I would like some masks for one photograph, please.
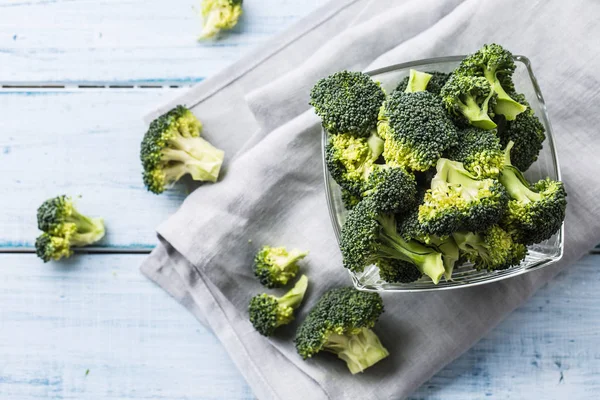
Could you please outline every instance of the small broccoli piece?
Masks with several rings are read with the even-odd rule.
[[[279,297],[263,293],[255,296],[250,300],[248,311],[249,311],[249,318],[255,329],[261,334],[265,336],[271,336],[279,326],[288,324],[294,320],[294,310],[299,307],[304,297],[308,284],[308,278],[303,274],[294,287],[283,296]]]
[[[140,156],[143,168],[143,181],[149,191],[159,194],[176,182],[185,174],[190,174],[195,181],[216,181],[224,158],[224,152],[216,148],[199,136],[202,126],[200,122],[190,110],[180,105],[155,119],[150,125],[149,129],[142,140]]]
[[[44,232],[35,240],[36,255],[45,262],[48,262],[52,260],[59,260],[64,257],[65,258],[70,257],[73,253],[68,239],[60,236],[53,236],[45,232]]]
[[[506,147],[511,140],[514,144],[511,153],[511,160],[513,165],[523,172],[527,170],[536,161],[543,146],[543,143],[546,137],[545,132],[545,127],[535,115],[532,109],[528,108],[526,111],[520,114],[512,121],[506,121],[501,115],[498,121],[498,136],[502,147]],[[521,103],[529,106],[523,94],[517,94],[512,96]]]
[[[360,196],[365,189],[365,185],[369,175],[373,168],[375,162],[379,157],[383,151],[383,141],[375,135],[368,138],[356,137],[349,134],[329,135],[325,153],[326,164],[329,172],[335,181],[343,188],[355,195]]]
[[[356,206],[362,199],[363,198],[359,195],[355,195],[354,193],[342,188],[341,191],[341,199],[345,209],[350,210]]]
[[[424,202],[419,208],[419,221],[427,233],[440,236],[445,236],[461,230],[470,231],[481,231],[499,222],[507,207],[508,199],[505,189],[497,180],[489,178],[483,179],[478,179],[464,168],[462,163],[445,159],[440,159],[437,165],[437,172],[431,183],[431,188],[426,192]]]
[[[391,283],[408,283],[413,282],[421,278],[422,274],[413,263],[397,259],[382,259],[378,265],[380,277],[385,281]]]
[[[405,93],[409,93],[425,91],[432,76],[430,74],[412,69],[410,69],[409,73],[409,77],[405,91]]]
[[[340,248],[342,253],[344,267],[355,272],[361,272],[366,267],[373,264],[378,266],[387,263],[389,259],[403,260],[414,264],[420,272],[430,277],[436,285],[441,277],[445,272],[441,253],[414,240],[405,240],[397,230],[394,216],[389,214],[380,214],[376,212],[376,208],[371,199],[365,199],[352,209],[349,213],[341,231]]]
[[[348,368],[352,374],[361,372],[375,364],[389,355],[388,351],[384,348],[376,334],[371,330],[384,310],[383,302],[379,294],[375,293],[361,292],[349,287],[331,289],[323,295],[312,309],[297,331],[295,341],[296,348],[300,356],[304,359],[309,358],[322,351],[333,353],[346,362]]]
[[[470,172],[478,178],[497,178],[504,164],[504,152],[499,140],[493,131],[484,130],[472,127],[458,131],[458,141],[457,145],[450,148],[446,153],[446,157],[451,160],[461,162],[466,170]]]
[[[199,40],[202,40],[216,37],[222,30],[228,30],[235,27],[242,13],[242,0],[202,0],[201,11],[203,22],[203,28]]]
[[[509,142],[506,151],[505,166],[499,177],[501,183],[505,186],[509,196],[508,209],[502,221],[502,226],[514,237],[515,241],[528,245],[538,243],[548,239],[560,229],[565,216],[567,202],[566,198],[567,194],[562,182],[549,179],[543,179],[531,185],[519,170],[511,164],[510,155],[513,142]]]
[[[371,199],[377,213],[395,213],[402,212],[408,209],[416,203],[417,189],[415,177],[410,173],[399,167],[392,167],[385,165],[377,165],[369,176],[363,196]]]
[[[360,72],[341,71],[320,80],[313,87],[310,94],[310,105],[314,107],[316,114],[321,117],[323,127],[330,133],[334,134],[347,133],[357,136],[368,137],[376,128],[379,109],[385,98],[385,94],[377,81],[373,81],[370,76]]]
[[[445,150],[456,143],[457,132],[455,127],[444,109],[440,99],[436,95],[424,91],[420,92],[404,93],[396,91],[390,95],[380,110],[378,128],[378,134],[385,141],[383,155],[387,163],[418,171],[425,171],[434,165]]]
[[[493,107],[495,104],[495,93],[492,89],[491,84],[483,77],[468,75],[460,75],[454,74],[446,83],[441,90],[440,95],[447,110],[452,114],[456,116],[462,116],[472,125],[484,129],[493,129],[497,126],[491,118],[493,115]]]
[[[452,235],[458,246],[461,251],[461,255],[474,264],[475,268],[479,270],[487,270],[491,271],[505,269],[519,264],[525,257],[527,253],[526,247],[522,244],[514,242],[510,234],[498,226],[496,225],[481,233],[465,232],[456,232]]]
[[[307,256],[309,252],[304,252],[295,249],[288,252],[285,247],[277,247],[263,246],[256,255],[254,261],[254,274],[264,286],[271,288],[283,286],[287,284],[289,280],[295,277],[299,269],[297,262]]]
[[[466,57],[455,72],[455,75],[482,76],[488,80],[497,96],[497,100],[494,108],[495,114],[500,114],[505,116],[507,120],[514,120],[516,116],[525,111],[528,107],[517,102],[508,94],[514,90],[514,85],[512,81],[512,75],[516,68],[513,56],[509,51],[496,44],[483,45],[480,50],[473,54]]]
[[[431,76],[425,90],[436,95],[440,94],[441,89],[450,77],[452,73],[446,73],[435,71],[426,71],[425,73]],[[396,87],[395,91],[405,92],[409,82],[410,76],[406,76]]]

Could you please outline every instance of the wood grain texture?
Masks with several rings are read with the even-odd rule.
[[[216,338],[172,299],[139,274],[138,266],[144,257],[139,255],[100,255],[78,256],[62,264],[43,264],[32,255],[0,255],[0,394],[0,398],[21,400],[42,398],[73,399],[251,399],[252,394]],[[600,390],[600,335],[597,326],[600,316],[598,284],[600,280],[600,255],[586,257],[537,293],[534,297],[464,355],[441,371],[410,398],[415,400],[516,399],[594,399]]]

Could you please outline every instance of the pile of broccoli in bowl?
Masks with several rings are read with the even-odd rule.
[[[565,215],[567,194],[560,178],[550,130],[539,91],[526,58],[514,56],[500,45],[490,43],[469,56],[416,62],[369,73],[341,71],[318,81],[312,89],[310,103],[321,120],[324,131],[324,159],[330,208],[345,267],[349,270],[357,288],[370,290],[426,290],[464,286],[497,280],[549,264],[562,256],[562,226]],[[515,74],[517,60],[522,60],[525,73]]]

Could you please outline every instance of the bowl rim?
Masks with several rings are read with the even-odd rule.
[[[348,271],[354,286],[358,290],[370,292],[401,293],[422,292],[458,289],[477,286],[505,280],[549,266],[561,260],[564,253],[564,221],[557,233],[559,243],[556,253],[523,268],[514,269],[512,274],[493,276],[476,281],[463,283],[458,282],[451,285],[412,288],[409,284],[390,288],[382,288],[362,283],[353,272]],[[535,92],[540,107],[542,111],[538,117],[542,119],[547,130],[546,135],[546,143],[549,147],[550,152],[554,161],[554,173],[558,181],[562,181],[561,170],[554,140],[553,130],[549,119],[546,105],[538,83],[532,69],[531,62],[525,55],[513,55],[514,60],[524,65]],[[423,65],[450,62],[461,62],[467,55],[455,55],[422,59],[396,64],[364,72],[368,75],[372,76]],[[331,177],[328,171],[325,159],[325,148],[327,143],[328,133],[322,128],[322,158],[325,188],[325,193],[327,200],[328,211],[336,239],[339,245],[341,229],[338,222],[330,186]]]

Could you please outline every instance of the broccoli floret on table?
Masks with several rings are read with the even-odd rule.
[[[310,94],[310,105],[314,107],[316,114],[321,118],[323,127],[331,134],[339,134],[346,133],[358,136],[369,137],[376,128],[379,109],[385,98],[385,94],[378,82],[373,81],[370,76],[360,72],[341,71],[320,80],[313,87]]]
[[[61,236],[53,236],[45,232],[36,239],[35,243],[36,255],[45,262],[48,262],[52,260],[59,260],[62,258],[69,258],[73,253],[68,238]]]
[[[249,318],[255,329],[261,334],[265,336],[272,336],[278,327],[288,324],[294,320],[294,310],[299,307],[304,297],[308,284],[308,279],[304,274],[290,291],[281,297],[277,297],[269,294],[260,294],[253,297],[250,301],[248,310],[249,312]]]
[[[309,253],[294,249],[289,251],[284,247],[277,247],[263,246],[256,255],[254,261],[254,274],[264,286],[271,288],[283,286],[287,284],[289,280],[295,277],[299,269],[297,262],[305,257]]]
[[[297,331],[295,341],[296,348],[300,356],[305,359],[309,358],[322,351],[333,353],[346,362],[348,368],[352,374],[362,372],[388,356],[388,352],[372,329],[383,310],[383,302],[379,294],[373,293],[361,292],[349,287],[331,289],[323,295],[312,309]]]
[[[493,108],[496,102],[496,95],[490,83],[485,78],[471,75],[466,75],[454,74],[446,83],[441,90],[440,95],[448,112],[456,116],[460,116],[473,126],[484,129],[492,129],[496,128],[496,124],[492,119],[493,115]]]
[[[143,181],[148,190],[157,194],[161,193],[185,175],[190,174],[193,180],[216,182],[224,157],[224,152],[216,148],[200,136],[202,125],[191,111],[181,105],[155,119],[150,125],[149,129],[142,140],[140,156],[143,168]]]
[[[448,149],[445,156],[449,159],[463,163],[464,168],[478,178],[497,178],[504,164],[504,152],[499,140],[494,132],[471,127],[458,131],[458,144]]]
[[[199,40],[207,39],[216,37],[222,30],[228,30],[235,27],[242,13],[242,0],[202,0],[201,11],[203,22],[203,28]]]

